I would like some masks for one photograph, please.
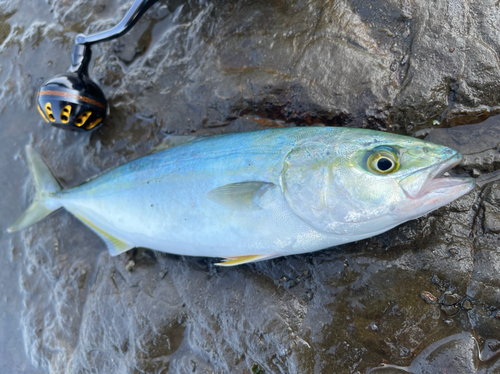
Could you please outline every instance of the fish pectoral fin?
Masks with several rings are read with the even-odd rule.
[[[105,243],[111,256],[116,256],[129,250],[135,247],[134,245],[116,237],[116,236],[110,234],[93,223],[88,219],[80,215],[75,215],[79,219],[95,232]]]
[[[259,181],[247,181],[224,185],[208,192],[207,197],[211,200],[219,204],[233,209],[244,208],[259,208],[259,200],[268,190],[270,188],[276,186],[272,183]]]
[[[198,138],[200,138],[200,136],[185,136],[171,135],[166,138],[158,145],[151,150],[148,154],[152,154],[155,153],[171,148],[184,144],[188,143]]]
[[[218,263],[214,264],[216,265],[221,266],[234,266],[252,262],[254,262],[277,256],[275,254],[271,254],[269,255],[250,255],[238,256],[224,257],[222,262]]]

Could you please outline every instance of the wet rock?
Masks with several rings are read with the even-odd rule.
[[[485,230],[495,233],[500,233],[500,210],[499,206],[500,200],[500,182],[495,182],[490,186],[486,187],[485,194],[485,198],[483,202],[484,210],[484,226]]]
[[[484,347],[480,354],[480,359],[488,364],[479,372],[492,373],[496,373],[500,367],[500,363],[497,356],[500,356],[500,342],[495,339],[489,339],[484,342]]]
[[[88,24],[89,21],[98,19],[100,14],[107,7],[103,3],[97,0],[94,0],[82,2],[70,2],[62,0],[58,0],[51,2],[51,10],[56,18],[66,26],[75,27],[75,24],[79,24],[83,25]],[[120,13],[124,14],[123,12],[127,6],[126,4]],[[107,29],[109,26],[102,25]],[[113,12],[117,12],[116,7]],[[80,29],[81,32],[85,31]]]
[[[367,374],[380,373],[384,374],[401,373],[419,373],[435,374],[447,372],[454,373],[475,373],[479,359],[479,353],[477,349],[477,343],[472,335],[468,333],[460,333],[438,341],[430,345],[421,353],[416,358],[409,367],[399,367],[392,365],[387,365],[381,368],[374,368],[367,371]]]
[[[12,17],[17,10],[19,6],[19,0],[13,0],[15,1],[7,0],[1,0],[0,3],[0,19],[3,24],[7,19],[8,19]]]
[[[492,317],[493,313],[500,304],[500,298],[497,291],[500,286],[498,279],[495,275],[500,271],[500,259],[498,251],[498,234],[493,234],[486,224],[487,218],[490,214],[486,208],[490,199],[500,192],[500,184],[493,182],[484,187],[481,195],[478,215],[479,220],[482,224],[475,225],[475,236],[473,244],[474,248],[474,264],[476,271],[472,272],[471,278],[468,286],[467,295],[475,300],[475,308],[468,312],[471,324],[474,328],[476,332],[486,339],[498,339],[495,332],[498,328],[498,320]]]
[[[500,168],[500,116],[495,116],[489,118],[482,123],[475,125],[467,125],[458,127],[451,129],[430,129],[425,137],[426,140],[448,146],[460,152],[464,157],[463,162],[453,170],[461,173],[466,172],[475,177],[479,177],[482,173],[490,173]]]
[[[128,111],[132,102],[136,113],[154,117],[157,125],[167,132],[178,131],[180,122],[184,123],[183,132],[198,131],[209,128],[242,126],[233,119],[242,114],[257,115],[302,124],[320,123],[386,129],[409,133],[422,128],[445,124],[452,125],[476,121],[498,112],[500,71],[494,51],[498,49],[498,31],[488,22],[484,22],[484,12],[498,12],[494,5],[453,5],[426,3],[387,2],[378,6],[362,2],[345,0],[333,5],[327,1],[317,1],[307,7],[300,2],[280,4],[245,1],[208,3],[193,1],[158,5],[158,10],[148,14],[126,38],[127,43],[119,40],[111,42],[113,48],[96,46],[99,55],[93,73],[104,82],[112,106]],[[76,22],[75,15],[83,15],[89,30],[95,31],[110,23],[99,20],[100,4],[69,4],[63,1],[55,1],[52,6],[55,14],[66,26]],[[111,9],[121,15],[126,5]],[[165,109],[164,102],[177,109],[173,112]],[[151,95],[136,95],[142,92],[156,93]]]
[[[23,267],[21,271],[21,287],[25,296],[26,307],[21,314],[24,339],[28,343],[26,352],[33,362],[40,366],[44,367],[50,372],[64,371],[65,363],[67,355],[74,351],[78,343],[78,333],[91,279],[91,275],[95,270],[95,265],[85,260],[85,254],[75,255],[68,250],[83,236],[78,234],[54,240],[58,236],[52,228],[63,225],[77,233],[79,224],[69,216],[63,217],[56,214],[47,221],[41,222],[38,229],[45,232],[43,238],[29,229],[22,233],[22,237],[26,250],[23,257]],[[90,236],[88,243],[95,245],[100,239]],[[92,256],[92,248],[88,254]],[[59,349],[59,353],[51,352]]]
[[[66,372],[75,373],[97,367],[108,373],[121,371],[126,361],[128,369],[146,372],[156,372],[165,368],[174,369],[177,365],[175,352],[182,351],[186,327],[185,320],[181,317],[185,312],[182,301],[171,279],[167,275],[163,279],[158,276],[162,261],[142,267],[139,259],[134,272],[124,271],[123,259],[110,257],[105,255],[100,258],[98,275],[86,301],[88,306],[83,314],[79,340],[86,347],[76,352]],[[199,368],[207,366],[207,360],[193,355],[190,361]],[[104,307],[106,312],[102,313]]]

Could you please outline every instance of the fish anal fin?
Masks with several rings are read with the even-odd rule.
[[[259,200],[267,191],[271,187],[276,186],[272,183],[259,181],[247,181],[224,185],[208,192],[207,197],[211,200],[219,204],[233,209],[244,208],[259,208]]]
[[[277,256],[275,254],[271,254],[269,255],[248,255],[238,256],[224,257],[222,262],[218,263],[214,264],[216,265],[221,266],[234,266],[258,261]]]
[[[196,139],[201,137],[199,136],[187,136],[171,135],[166,138],[158,145],[152,149],[149,153],[150,154],[156,153],[167,149],[191,142]]]
[[[105,243],[111,256],[116,256],[129,250],[135,247],[134,245],[116,237],[110,234],[93,223],[88,219],[80,215],[75,215],[79,219],[95,232]]]

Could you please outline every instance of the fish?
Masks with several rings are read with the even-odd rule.
[[[221,258],[217,265],[231,266],[285,256],[312,252],[375,236],[405,222],[422,216],[462,196],[474,188],[476,180],[467,176],[449,176],[448,171],[461,162],[462,156],[454,150],[416,138],[372,130],[334,127],[292,127],[200,137],[172,137],[146,155],[93,178],[73,188],[62,189],[45,162],[29,145],[26,149],[27,159],[36,189],[32,204],[7,231],[12,232],[26,228],[62,207],[77,218],[104,241],[111,255],[115,256],[137,247],[181,255]]]

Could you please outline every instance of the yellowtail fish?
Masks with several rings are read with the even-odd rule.
[[[201,138],[178,137],[148,155],[116,168],[74,188],[63,190],[38,154],[27,146],[27,157],[37,191],[32,204],[8,231],[16,231],[27,227],[62,207],[79,219],[104,240],[111,255],[117,255],[135,247],[143,247],[174,254],[223,258],[219,265],[229,266],[281,256],[310,252],[374,236],[445,205],[473,189],[476,181],[468,177],[443,177],[446,171],[460,163],[462,156],[452,149],[410,137],[361,129],[321,127],[297,127],[220,135]]]

